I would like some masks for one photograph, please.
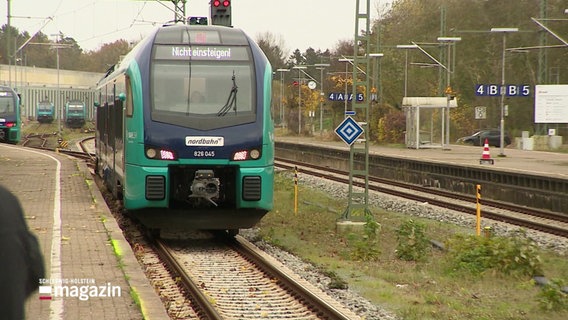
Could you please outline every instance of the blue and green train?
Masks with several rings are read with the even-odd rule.
[[[227,230],[234,234],[238,229],[253,227],[273,206],[274,160],[274,127],[270,112],[272,68],[264,53],[251,38],[240,29],[218,26],[172,25],[160,27],[143,40],[117,65],[109,70],[98,84],[99,100],[96,104],[96,136],[97,172],[115,197],[122,199],[123,206],[153,228],[159,228],[173,225],[193,229]]]
[[[84,102],[79,100],[70,100],[65,104],[64,117],[65,123],[67,127],[72,128],[80,128],[84,126],[85,122],[86,110]]]
[[[0,86],[0,142],[15,144],[19,143],[21,136],[21,127],[20,104],[20,99],[17,93],[12,88],[5,86]]]
[[[55,109],[54,104],[47,100],[43,100],[38,103],[36,111],[36,118],[39,123],[52,123],[55,117]]]

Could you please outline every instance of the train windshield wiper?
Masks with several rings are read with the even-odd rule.
[[[237,84],[236,86],[235,76],[234,69],[233,71],[233,75],[232,77],[233,85],[227,100],[224,106],[218,111],[217,116],[222,117],[220,116],[225,116],[232,107],[235,112],[236,115],[237,108],[237,104],[236,100],[238,88]]]

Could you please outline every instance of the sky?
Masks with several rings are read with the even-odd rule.
[[[39,31],[49,36],[62,32],[65,36],[74,38],[84,51],[97,50],[101,45],[123,39],[130,41],[138,41],[158,26],[174,18],[172,1],[108,0],[7,0],[0,3],[0,25],[7,24],[7,2],[11,3],[11,25],[22,31],[28,31],[31,35]],[[334,49],[339,40],[352,40],[354,36],[356,0],[232,0],[232,22],[234,27],[242,29],[255,40],[262,34],[269,31],[277,41],[282,40],[283,47],[289,54],[296,49],[304,52],[309,46],[316,50]],[[186,0],[186,16],[209,16],[209,0]],[[371,0],[371,17],[376,17],[379,7],[383,7],[393,0]]]

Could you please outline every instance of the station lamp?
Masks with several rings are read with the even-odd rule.
[[[502,59],[501,68],[502,66],[501,75],[501,80],[500,97],[501,95],[500,104],[501,113],[500,122],[500,152],[499,157],[505,157],[504,148],[504,110],[505,88],[505,65],[506,59],[505,61],[506,47],[506,39],[507,33],[512,33],[520,31],[518,28],[492,28],[490,32],[501,33],[503,34],[502,41]]]
[[[210,8],[211,20],[213,25],[219,25],[226,26],[230,27],[232,25],[231,16],[231,0],[212,0],[210,3]]]

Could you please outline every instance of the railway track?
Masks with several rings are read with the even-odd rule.
[[[225,237],[213,239],[173,241],[156,240],[156,249],[172,271],[179,276],[183,285],[190,294],[190,299],[199,307],[197,313],[209,319],[359,319],[359,317],[336,302],[323,292],[296,276],[286,267],[264,253],[241,237]]]
[[[563,237],[568,238],[568,215],[545,211],[496,201],[481,199],[482,213],[484,218],[490,219]],[[375,177],[369,177],[369,190],[404,198],[472,215],[477,213],[476,204],[477,200],[475,196],[454,193],[434,188],[408,184]],[[295,161],[280,159],[276,158],[276,167],[292,170],[296,167],[303,173],[345,184],[349,184],[348,172]],[[355,178],[352,185],[364,188],[364,180]]]
[[[35,133],[26,135],[22,142],[22,146],[43,150],[67,154],[75,157],[94,162],[95,158],[95,154],[91,152],[87,146],[87,143],[95,138],[94,136],[89,136],[81,138],[77,140],[78,147],[76,148],[69,146],[66,148],[60,148],[58,145],[57,136],[57,132],[52,133]]]
[[[190,319],[336,319],[359,319],[360,317],[340,304],[325,293],[299,277],[278,261],[264,253],[242,237],[238,236],[233,238],[225,236],[201,241],[179,240],[153,240],[154,246],[151,250],[156,252],[163,263],[167,266],[172,279],[183,286],[187,295],[182,297],[179,293],[163,293],[170,296],[170,301],[183,301],[175,308]],[[92,162],[93,157],[86,142],[93,137],[88,137],[78,141],[83,151],[37,147],[43,150],[57,151]],[[158,282],[163,283],[164,272]],[[177,312],[172,311],[174,319]],[[134,250],[141,250],[138,245]]]
[[[56,133],[39,133],[37,134],[29,134],[25,136],[21,144],[24,146],[28,147],[44,149],[48,148],[48,144],[51,138],[52,138],[58,134]]]

